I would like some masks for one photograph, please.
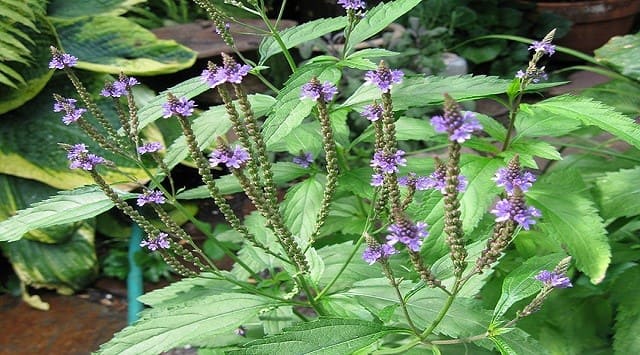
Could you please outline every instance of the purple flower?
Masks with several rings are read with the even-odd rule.
[[[68,148],[67,158],[70,162],[70,169],[80,169],[84,170],[89,171],[93,170],[97,165],[105,163],[107,161],[101,157],[94,154],[89,153],[87,148],[85,144],[76,144]]]
[[[366,7],[366,3],[362,0],[337,0],[337,4],[342,6],[345,10],[356,10],[360,9],[364,10]]]
[[[62,53],[56,48],[52,46],[51,49],[52,54],[52,58],[49,63],[49,69],[62,69],[72,67],[77,64],[77,59],[76,57],[66,53]]]
[[[307,152],[293,158],[293,163],[294,163],[304,168],[308,168],[310,165],[314,160],[313,155],[309,152]]]
[[[150,142],[138,147],[137,148],[137,152],[140,154],[151,153],[156,152],[164,148],[160,142]]]
[[[176,115],[187,117],[193,114],[194,108],[196,106],[194,100],[189,100],[185,97],[178,99],[174,96],[170,95],[167,102],[162,105],[163,112],[163,117],[166,118]]]
[[[143,206],[148,203],[163,204],[164,204],[166,200],[164,196],[161,191],[157,190],[147,190],[137,198],[137,205],[139,206]]]
[[[470,138],[472,133],[482,129],[482,127],[473,112],[465,111],[462,116],[458,114],[446,114],[442,116],[438,115],[431,117],[431,124],[437,132],[445,132],[449,134],[449,139],[452,141],[457,141],[458,143],[462,143]]]
[[[397,70],[392,70],[382,64],[374,71],[368,71],[365,75],[365,82],[369,84],[373,84],[379,87],[380,90],[384,93],[389,92],[393,84],[397,84],[401,83],[404,75],[403,71]]]
[[[553,271],[543,270],[533,278],[544,283],[546,287],[559,288],[569,288],[573,286],[570,279],[566,275]]]
[[[371,121],[374,122],[382,118],[383,112],[383,108],[380,104],[374,103],[375,104],[367,105],[365,106],[361,114],[366,118]]]
[[[408,220],[404,220],[390,225],[388,229],[390,233],[386,238],[389,245],[394,245],[399,242],[403,244],[412,251],[417,252],[419,251],[423,241],[429,234],[426,228],[428,227],[426,223],[420,222],[413,224]]]
[[[225,28],[221,29],[216,26],[214,30],[218,35],[222,35],[222,33],[228,31],[230,28],[230,24],[231,23],[228,22],[224,23],[224,27]]]
[[[550,56],[554,54],[556,49],[555,45],[541,41],[534,41],[528,49],[533,50],[537,52],[540,51]]]
[[[377,171],[388,174],[394,173],[399,171],[398,166],[406,166],[406,159],[402,156],[404,156],[405,152],[401,150],[398,150],[394,153],[390,155],[385,154],[383,150],[379,150],[374,153],[374,155],[370,165]]]
[[[159,249],[166,249],[170,248],[170,243],[168,239],[168,233],[161,232],[153,239],[149,239],[141,241],[140,246],[145,247],[151,251],[155,251]]]
[[[496,173],[493,179],[498,187],[504,187],[506,192],[510,195],[514,193],[514,188],[517,187],[523,192],[527,192],[532,185],[532,183],[536,181],[536,177],[530,172],[523,171],[519,168],[519,164],[509,164],[508,168],[500,168]]]
[[[515,76],[520,79],[523,80],[529,80],[534,83],[537,83],[541,81],[546,81],[548,78],[548,76],[543,67],[543,68],[532,68],[525,72],[521,70],[518,71]]]
[[[531,225],[536,223],[534,217],[540,217],[541,215],[540,211],[533,207],[527,206],[524,202],[522,195],[514,195],[509,197],[509,199],[503,199],[497,202],[496,206],[490,212],[496,216],[495,222],[501,222],[511,220],[519,224],[524,230],[529,230]]]
[[[218,66],[210,62],[207,69],[202,72],[201,77],[204,82],[213,88],[214,88],[226,82],[231,83],[239,84],[251,69],[251,66],[238,64],[233,58],[224,53],[222,54],[223,60],[223,66]]]
[[[375,187],[379,187],[383,185],[384,180],[384,176],[381,174],[372,174],[370,185]]]
[[[520,79],[524,79],[524,78],[526,74],[523,70],[518,70],[518,71],[515,75],[515,77]]]
[[[246,162],[250,160],[249,154],[247,150],[241,146],[237,145],[232,152],[227,148],[220,148],[213,151],[210,156],[209,160],[211,167],[217,167],[220,163],[225,164],[226,167],[232,169],[238,169],[242,167]]]
[[[53,110],[55,112],[60,112],[64,110],[65,114],[62,119],[62,122],[66,125],[70,124],[77,121],[87,110],[83,108],[76,108],[75,103],[76,105],[77,100],[70,98],[63,98],[55,95],[56,102],[54,103]]]
[[[302,88],[301,98],[307,98],[318,101],[321,97],[324,102],[330,102],[334,97],[337,93],[337,89],[335,85],[331,82],[327,81],[321,84],[315,77],[311,81],[303,85]]]
[[[364,251],[362,256],[365,261],[370,265],[374,264],[377,261],[383,258],[387,258],[393,254],[397,254],[397,250],[391,245],[386,243],[381,245],[376,243],[375,245],[371,245],[367,247]]]
[[[122,75],[118,80],[111,83],[107,83],[99,95],[106,97],[112,97],[117,98],[127,94],[131,87],[135,85],[139,84],[139,81],[135,78]]]

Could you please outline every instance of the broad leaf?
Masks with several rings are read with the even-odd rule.
[[[601,213],[604,218],[630,217],[640,214],[640,179],[640,166],[636,168],[607,173],[596,181],[600,198],[599,202],[601,209]]]
[[[146,305],[153,307],[167,307],[172,304],[177,305],[193,299],[214,294],[231,293],[236,286],[230,282],[221,278],[217,277],[212,274],[205,273],[199,276],[183,279],[172,283],[166,287],[154,290],[139,297],[138,300]]]
[[[293,163],[287,162],[278,162],[272,165],[272,171],[274,175],[274,181],[276,185],[281,185],[305,175],[309,173],[309,170]],[[230,194],[243,191],[236,177],[231,174],[221,177],[215,180],[217,186],[221,194]],[[196,188],[184,191],[176,195],[178,199],[198,199],[209,198],[210,196],[209,192],[206,186],[201,186]]]
[[[551,160],[561,160],[562,157],[555,147],[545,141],[539,140],[526,139],[522,138],[524,139],[513,140],[509,147],[509,153],[513,152],[525,156],[538,157]]]
[[[542,283],[534,278],[541,270],[552,270],[562,258],[563,256],[559,254],[553,254],[541,257],[534,257],[527,260],[521,265],[509,273],[505,278],[502,285],[502,292],[500,297],[494,310],[493,316],[494,320],[498,319],[507,312],[512,305],[518,301],[533,295],[541,289]]]
[[[476,113],[476,117],[481,124],[484,132],[488,134],[497,141],[501,142],[505,140],[507,130],[502,124],[493,118],[484,114]]]
[[[640,34],[637,33],[624,36],[617,36],[611,39],[602,47],[594,51],[596,60],[604,65],[612,67],[617,71],[636,80],[640,80],[640,65],[636,59],[640,56]]]
[[[70,294],[85,287],[93,281],[98,274],[98,264],[94,246],[94,228],[84,225],[73,233],[70,239],[64,242],[55,244],[48,244],[26,239],[22,239],[12,243],[4,243],[0,245],[11,262],[14,269],[21,281],[27,285],[39,288],[42,287],[55,289],[61,294]]]
[[[142,313],[141,319],[132,325],[115,334],[114,338],[101,346],[97,354],[156,354],[177,347],[187,345],[198,346],[221,347],[246,342],[245,338],[234,334],[234,330],[240,325],[255,322],[260,311],[274,305],[274,301],[264,297],[238,293],[205,296],[166,308],[162,307],[153,308]]]
[[[320,82],[329,81],[335,83],[340,79],[341,74],[339,70],[334,67],[324,63],[304,65],[296,71],[289,80],[285,83],[285,87],[281,90],[276,99],[278,104],[266,120],[262,128],[265,141],[268,147],[284,138],[308,116],[315,105],[315,102],[309,99],[301,98],[301,89],[303,85],[310,81],[312,77],[317,77]]]
[[[409,11],[418,4],[421,0],[398,0],[386,3],[382,3],[371,9],[368,9],[365,15],[356,25],[350,33],[348,46],[344,50],[345,53],[350,53],[355,45],[375,35],[383,30],[398,18]]]
[[[582,126],[581,122],[572,117],[571,118],[561,115],[551,113],[535,104],[522,104],[516,117],[515,123],[516,135],[512,138],[515,140],[525,137],[534,137],[549,136],[556,137],[565,135],[573,131],[578,129]]]
[[[545,100],[535,104],[536,110],[541,110],[544,114],[553,115],[566,120],[571,119],[577,120],[583,124],[587,125],[596,126],[608,132],[634,146],[640,149],[640,127],[631,119],[615,111],[613,108],[588,98],[565,95]]]
[[[105,73],[118,74],[122,71],[130,75],[151,75],[175,72],[193,65],[196,58],[195,52],[171,40],[159,40],[149,31],[133,22],[121,17],[107,16],[88,16],[69,19],[55,19],[53,23],[60,38],[62,46],[66,51],[78,57],[78,68]]]
[[[501,334],[491,338],[494,343],[501,353],[503,355],[544,355],[550,353],[538,341],[522,330],[518,328],[514,328],[506,333]]]
[[[379,277],[382,273],[378,268],[371,266],[362,260],[361,256],[366,246],[362,245],[357,248],[354,256],[331,288],[329,294],[333,293],[351,286],[356,282],[367,279]],[[355,245],[352,241],[325,247],[318,250],[318,254],[322,257],[325,267],[324,273],[319,281],[319,286],[324,287],[333,279],[344,266],[348,259],[354,251]]]
[[[108,210],[113,207],[113,202],[95,187],[85,187],[70,191],[62,191],[57,195],[41,202],[37,203],[26,209],[20,211],[14,216],[7,220],[0,223],[0,241],[14,241],[19,239],[26,233],[34,229],[44,228],[78,221],[93,217]],[[132,198],[138,194],[120,193],[121,198]]]
[[[299,354],[346,354],[353,353],[376,342],[385,335],[399,331],[398,329],[384,326],[364,320],[331,318],[322,318],[315,321],[304,323],[285,329],[282,334],[251,342],[246,345],[244,349],[230,352],[230,354],[276,354],[280,353]]]
[[[577,171],[567,170],[550,174],[545,176],[535,183],[527,195],[529,201],[543,213],[538,225],[540,230],[550,238],[554,238],[567,247],[569,254],[574,257],[577,268],[586,274],[594,284],[601,282],[605,275],[608,266],[611,260],[611,253],[602,219],[599,215],[592,200],[585,196],[586,187]]]
[[[110,15],[114,16],[121,15],[128,11],[129,8],[137,4],[146,2],[143,0],[103,0],[96,2],[78,2],[71,0],[51,0],[47,7],[47,15],[53,17],[59,17],[66,18],[83,16],[104,15]]]
[[[303,123],[293,129],[285,139],[284,139],[269,146],[270,150],[278,152],[281,151],[286,151],[293,155],[298,155],[302,152],[310,152],[315,157],[317,157],[323,149],[322,144],[320,126],[319,122],[309,122],[307,123]]]
[[[320,37],[328,33],[342,29],[347,25],[347,18],[343,16],[335,18],[318,19],[279,31],[279,35],[286,48],[289,49],[301,44]],[[264,38],[259,48],[260,58],[259,64],[262,65],[272,56],[282,52],[282,48],[276,40],[271,35]]]
[[[93,180],[88,173],[80,169],[71,170],[64,149],[58,146],[59,143],[71,144],[86,143],[91,152],[104,157],[115,164],[126,176],[114,170],[98,167],[106,181],[110,183],[128,181],[131,176],[141,180],[147,179],[146,173],[133,162],[118,155],[109,153],[101,149],[75,124],[67,126],[61,122],[62,113],[54,113],[52,109],[54,92],[64,97],[77,97],[72,86],[64,76],[56,76],[38,96],[25,105],[4,115],[0,123],[0,173],[36,180],[60,189],[71,189],[83,185],[92,184]],[[119,127],[119,121],[111,99],[98,96],[106,80],[113,80],[109,75],[81,75],[80,79],[85,83],[87,89],[106,117],[115,127]],[[143,134],[143,136],[156,133],[149,127]],[[93,117],[88,113],[83,116],[90,122],[94,122]],[[78,103],[79,107],[84,106]]]
[[[301,182],[292,187],[287,193],[282,206],[283,210],[284,219],[292,234],[304,240],[308,240],[315,229],[316,219],[321,206],[321,202],[323,195],[324,185],[319,179],[318,175]]]

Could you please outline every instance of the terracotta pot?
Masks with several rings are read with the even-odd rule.
[[[551,12],[562,16],[573,22],[570,32],[564,37],[558,40],[557,44],[591,54],[593,50],[603,46],[612,36],[627,34],[632,28],[635,16],[640,10],[640,0],[597,0],[593,1],[563,2],[536,2],[536,12]]]

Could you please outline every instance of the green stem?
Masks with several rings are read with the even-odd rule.
[[[456,296],[459,291],[461,286],[459,278],[456,278],[454,285],[452,289],[451,294],[447,299],[445,304],[435,319],[430,326],[430,327],[420,334],[420,339],[424,339],[429,336],[442,321],[446,315],[454,301]]]
[[[514,125],[516,117],[523,94],[523,91],[520,91],[513,103],[511,104],[509,118],[509,123],[506,135],[505,134],[505,139],[501,148],[501,152],[504,152],[508,148],[512,134],[514,129]]]
[[[264,12],[261,12],[260,16],[270,32],[275,41],[277,42],[280,47],[285,58],[292,72],[292,73],[296,73],[297,67],[294,60],[286,46],[286,45],[280,36],[277,30],[273,25]]]

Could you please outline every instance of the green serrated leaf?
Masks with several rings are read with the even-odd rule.
[[[499,351],[511,351],[502,354],[527,355],[545,355],[550,352],[537,340],[521,329],[515,328],[505,333],[491,337],[491,339],[497,347],[497,340],[503,347],[498,347]]]
[[[537,110],[540,110],[549,115],[555,115],[567,120],[572,119],[577,120],[585,125],[596,126],[603,130],[608,132],[636,147],[640,149],[640,128],[633,120],[614,110],[613,108],[589,98],[579,97],[568,95],[564,95],[542,101],[535,104]]]
[[[615,354],[632,354],[640,351],[640,337],[638,337],[640,330],[640,300],[637,296],[637,286],[640,279],[640,266],[636,266],[625,271],[615,282],[615,287],[612,288],[615,299],[618,304],[616,319],[614,341],[613,346]]]
[[[540,209],[542,216],[539,222],[539,229],[550,238],[554,238],[565,245],[570,255],[574,257],[577,268],[586,274],[594,284],[600,283],[603,279],[611,259],[611,253],[602,219],[598,214],[594,202],[585,195],[586,188],[579,174],[571,169],[546,175],[537,181],[527,194],[528,199],[536,208]]]
[[[318,253],[324,262],[325,266],[324,272],[318,283],[322,287],[326,286],[344,266],[356,247],[352,242],[346,242],[325,247],[318,250]],[[350,260],[350,262],[343,271],[339,278],[331,287],[329,294],[333,293],[351,286],[356,282],[364,279],[380,277],[381,272],[361,260],[360,256],[364,250],[365,245],[360,245],[355,252],[356,257]]]
[[[130,7],[140,3],[144,3],[146,0],[101,0],[97,2],[78,2],[71,0],[51,0],[47,7],[47,12],[48,16],[66,18],[85,16],[91,16],[96,14],[117,16],[126,13]]]
[[[343,53],[350,53],[357,44],[375,35],[383,30],[398,18],[409,11],[418,4],[421,0],[398,0],[386,3],[382,3],[372,8],[367,10],[365,17],[360,20],[349,34],[349,42]]]
[[[265,121],[263,127],[264,140],[268,147],[273,144],[284,138],[308,116],[315,105],[315,102],[309,99],[301,99],[301,89],[303,85],[310,81],[312,77],[317,77],[320,82],[329,81],[335,83],[340,79],[341,74],[339,70],[330,64],[321,63],[302,66],[285,84],[285,87],[281,90],[276,99],[278,103],[274,110]]]
[[[482,126],[484,131],[497,141],[503,142],[505,138],[507,130],[502,124],[493,118],[489,116],[482,114],[476,113],[476,117]]]
[[[57,195],[18,212],[16,215],[0,223],[0,241],[15,241],[20,239],[23,235],[31,230],[53,226],[61,224],[74,222],[93,217],[113,207],[113,202],[95,187],[85,187],[70,191],[62,191]],[[120,193],[120,196],[125,199],[135,197],[138,194]]]
[[[617,36],[611,39],[602,47],[594,51],[595,56],[597,61],[605,65],[612,67],[617,71],[636,80],[640,80],[640,65],[636,59],[640,56],[640,34],[636,33],[623,36]]]
[[[192,66],[196,59],[196,53],[172,40],[159,40],[148,30],[123,17],[107,16],[86,16],[69,19],[55,19],[53,23],[60,38],[62,46],[68,53],[72,53],[79,59],[77,67],[82,69],[113,74],[125,73],[129,75],[150,75],[170,73]]]
[[[306,42],[321,37],[326,34],[343,29],[347,24],[347,17],[343,17],[319,19],[308,22],[280,31],[279,35],[286,48],[289,49]],[[264,38],[259,48],[260,58],[259,64],[263,65],[267,59],[276,54],[282,52],[282,48],[278,42],[271,36]]]
[[[303,123],[293,129],[285,139],[270,145],[270,150],[278,152],[279,151],[286,151],[293,155],[298,155],[302,152],[310,152],[316,158],[322,150],[322,143],[320,130],[320,126],[319,122],[309,122],[307,123]]]
[[[111,340],[100,347],[97,354],[157,354],[177,347],[186,345],[212,347],[222,347],[245,342],[247,339],[234,334],[234,330],[240,325],[251,323],[257,321],[259,312],[272,306],[274,302],[264,297],[240,293],[231,293],[205,296],[177,305],[153,308],[142,313],[141,319],[132,325],[115,334]]]
[[[633,169],[622,170],[615,172],[610,172],[596,180],[596,185],[598,189],[600,197],[599,203],[601,207],[601,213],[604,218],[630,217],[640,214],[640,184],[637,182],[640,181],[640,166]]]
[[[516,117],[514,125],[516,130],[516,134],[513,139],[515,140],[524,137],[532,137],[551,136],[553,137],[562,136],[580,128],[583,124],[574,118],[551,113],[546,110],[541,108],[535,104],[522,104]]]
[[[538,292],[541,288],[542,284],[533,278],[542,270],[552,270],[563,257],[561,254],[553,254],[541,257],[536,256],[527,260],[521,265],[509,273],[505,278],[502,285],[502,292],[493,313],[493,319],[495,320],[503,316],[513,304]]]
[[[315,228],[316,217],[320,209],[324,188],[323,184],[319,179],[317,175],[293,186],[287,193],[282,207],[285,221],[291,232],[303,240],[307,240],[311,235]]]
[[[509,147],[509,151],[523,155],[528,155],[534,157],[539,157],[551,160],[560,160],[563,158],[554,146],[544,141],[538,140],[526,139],[522,138],[517,140],[513,140]]]
[[[181,303],[207,295],[229,293],[233,292],[235,285],[226,280],[216,277],[212,274],[204,273],[199,276],[183,279],[172,283],[166,287],[154,290],[139,297],[138,300],[146,305],[153,307],[167,307],[171,304],[179,305]]]
[[[284,353],[301,354],[305,353],[322,354],[347,354],[368,346],[376,342],[385,335],[398,331],[398,329],[387,327],[367,321],[352,319],[322,318],[315,321],[300,324],[286,329],[282,334],[251,342],[245,345],[243,349],[229,352],[229,354],[271,354]]]

